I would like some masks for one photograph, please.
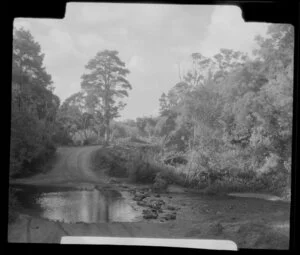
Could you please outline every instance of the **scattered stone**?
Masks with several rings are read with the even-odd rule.
[[[135,195],[139,196],[144,195],[144,192],[138,191],[137,192],[136,190]]]
[[[151,199],[150,202],[156,202],[162,205],[166,203],[161,199]]]
[[[142,194],[146,197],[150,197],[151,195],[147,192],[146,192]]]
[[[167,208],[169,210],[175,210],[177,209],[173,206],[168,205]]]
[[[158,194],[153,195],[156,197],[160,197],[160,194],[156,193]]]
[[[172,196],[168,196],[168,198],[172,199]]]
[[[135,189],[131,189],[128,191],[132,194],[135,194],[136,192],[136,190]]]
[[[151,191],[151,189],[147,188],[143,188],[140,190],[144,193],[150,193]]]
[[[141,206],[145,206],[144,207],[148,205],[145,201],[137,201],[137,205]]]
[[[157,201],[152,202],[150,203],[150,207],[156,210],[162,209],[161,208],[162,204]]]
[[[148,210],[143,210],[143,218],[146,219],[157,219],[158,215],[156,211],[155,210],[151,210],[147,209]]]
[[[135,201],[141,201],[145,198],[147,197],[144,195],[135,195],[133,199]]]
[[[163,219],[168,220],[175,220],[176,218],[176,214],[174,213],[169,213],[165,215],[164,214]]]

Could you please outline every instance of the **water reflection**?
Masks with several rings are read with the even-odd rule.
[[[69,223],[82,222],[90,223],[101,222],[111,222],[115,221],[124,222],[134,221],[138,216],[136,212],[122,197],[118,192],[108,191],[102,192],[96,189],[90,191],[68,190],[55,190],[57,191],[49,190],[43,190],[31,187],[22,187],[22,191],[18,195],[20,201],[24,209],[35,215],[52,220],[64,221]]]

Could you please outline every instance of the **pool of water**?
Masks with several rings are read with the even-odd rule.
[[[15,185],[17,198],[20,204],[20,211],[27,214],[52,220],[70,223],[83,222],[87,223],[108,222],[129,222],[138,221],[139,213],[131,206],[130,202],[123,198],[119,192],[110,190],[101,191],[97,189],[89,190],[75,190],[71,188],[53,187],[39,187],[27,185]]]

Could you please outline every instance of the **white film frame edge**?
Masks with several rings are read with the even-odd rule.
[[[155,246],[166,247],[189,248],[205,249],[216,250],[238,250],[236,243],[230,240],[225,240],[203,239],[179,239],[157,238],[137,238],[115,237],[109,237],[87,236],[63,236],[61,239],[61,244],[83,244],[106,245],[119,245],[142,246]]]

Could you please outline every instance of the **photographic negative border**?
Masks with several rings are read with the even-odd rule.
[[[299,115],[299,89],[297,85],[299,81],[299,25],[300,17],[299,12],[300,4],[296,1],[248,1],[222,1],[217,1],[128,1],[128,3],[141,3],[166,4],[194,4],[235,5],[241,8],[245,21],[256,22],[288,23],[293,25],[295,29],[295,44],[294,57],[295,61],[294,72],[294,90],[293,113],[293,132],[292,155],[292,185],[290,227],[290,251],[295,249],[296,243],[296,229],[295,225],[296,221],[296,187],[297,179],[296,170],[299,164],[297,156],[299,151],[299,124],[297,118]],[[112,3],[112,1],[59,1],[55,3],[51,1],[11,1],[12,6],[9,10],[8,17],[6,15],[4,23],[5,33],[4,37],[5,44],[3,48],[9,60],[4,62],[4,71],[8,84],[11,82],[11,52],[5,49],[11,49],[12,35],[13,19],[18,17],[45,18],[56,18],[61,19],[64,17],[67,3],[80,2],[80,3],[89,2],[105,2]],[[16,248],[31,251],[35,248],[43,253],[43,249],[51,250],[57,247],[63,251],[62,246],[56,245],[52,245],[20,244],[8,244],[5,237],[5,242],[9,245],[6,247],[12,250]],[[8,191],[8,182],[9,156],[10,136],[5,134],[6,141],[8,146],[4,148],[6,161],[4,173],[8,174],[4,177],[6,185],[2,185],[5,195]],[[10,86],[4,85],[7,90],[4,100],[0,100],[3,104],[2,109],[5,109],[5,117],[7,117],[5,124],[10,122],[10,110],[7,110],[7,105],[10,104],[11,93]],[[158,248],[142,247],[129,248],[139,252],[147,251],[156,252]],[[109,246],[102,246],[110,249],[112,251],[116,248],[120,251],[125,252],[129,247],[120,246],[112,248]],[[72,247],[80,252],[81,247],[85,251],[84,247],[76,245]],[[7,221],[3,221],[6,227],[2,228],[7,236]],[[173,252],[172,248],[161,248],[161,251],[166,251]],[[10,125],[5,126],[5,130],[10,134]],[[181,252],[186,252],[186,248],[182,248]],[[5,8],[3,8],[3,12],[7,14]],[[99,251],[103,247],[94,249]],[[122,1],[117,3],[127,3]]]

